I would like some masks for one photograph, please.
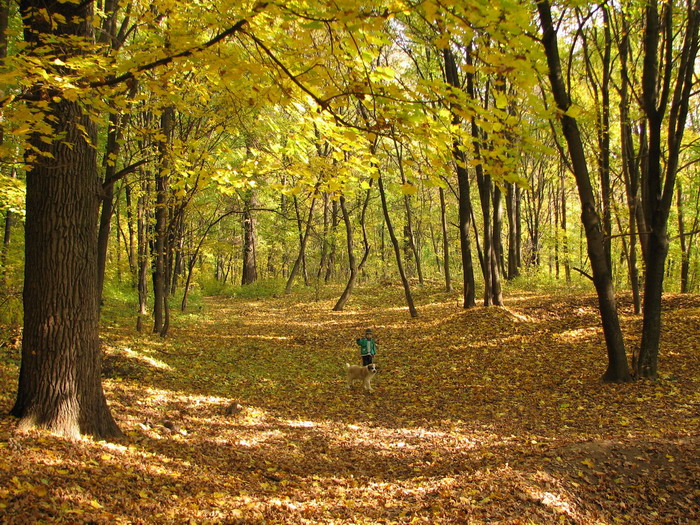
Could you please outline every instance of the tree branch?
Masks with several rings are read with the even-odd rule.
[[[593,282],[594,281],[593,277],[581,269],[580,269],[576,267],[572,267],[573,269],[589,279]]]
[[[134,78],[139,74],[156,68],[157,67],[168,64],[179,58],[189,57],[196,53],[207,49],[239,31],[243,31],[243,27],[249,22],[244,19],[236,23],[235,25],[224,31],[205,43],[180,52],[140,66],[128,72],[116,77],[105,80],[90,82],[87,87],[94,88],[113,86]]]
[[[117,172],[111,177],[103,182],[102,186],[103,190],[105,190],[126,176],[134,171],[139,167],[148,162],[148,159],[143,159],[128,166]]]

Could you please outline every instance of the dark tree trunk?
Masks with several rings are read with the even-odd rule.
[[[444,191],[440,186],[439,191],[441,210],[441,219],[442,241],[443,263],[445,282],[445,288],[447,292],[451,292],[452,288],[450,270],[449,245],[448,231],[447,227],[446,206]]]
[[[470,194],[470,186],[468,174],[466,167],[466,159],[459,140],[455,137],[452,150],[456,168],[459,189],[458,198],[458,209],[461,257],[463,272],[463,308],[469,308],[475,306],[475,286],[473,265],[472,261],[470,233],[472,216],[472,208]],[[458,72],[453,53],[448,49],[444,49],[443,56],[447,83],[454,87],[460,88]],[[452,124],[459,124],[461,120],[457,113],[453,111]]]
[[[352,227],[348,211],[345,204],[345,200],[344,196],[340,196],[340,207],[346,231],[346,237],[350,275],[348,281],[344,290],[333,309],[335,311],[342,311],[354,287],[357,277],[358,272],[356,259],[354,253],[354,248]]]
[[[0,246],[0,284],[5,285],[7,276],[6,259],[11,240],[11,234],[14,216],[12,211],[8,207],[5,211],[5,220],[3,229],[4,233],[2,246]],[[0,0],[0,61],[4,60],[7,55],[7,49],[8,43],[7,32],[9,17],[9,8],[10,4],[9,0]],[[4,128],[0,122],[0,145],[4,144]],[[16,178],[16,172],[14,167],[11,172],[11,178]]]
[[[638,213],[640,209],[639,200],[639,182],[640,178],[638,158],[635,157],[633,131],[629,109],[629,79],[627,75],[622,75],[620,90],[620,135],[622,158],[622,171],[625,184],[627,202],[629,213],[629,229],[630,233],[628,246],[626,250],[630,285],[632,290],[633,296],[634,314],[641,314],[641,301],[638,266],[637,265]],[[625,72],[628,68],[628,58],[630,54],[629,29],[626,19],[623,14],[621,22],[622,32],[618,45],[620,60],[620,67]]]
[[[330,250],[327,263],[326,272],[323,280],[327,283],[332,279],[335,265],[336,245],[335,233],[339,222],[338,215],[338,203],[334,200],[331,207],[331,235]]]
[[[60,93],[36,86],[40,99],[49,101],[46,110],[56,135],[63,138],[46,144],[38,133],[30,137],[32,147],[52,155],[34,163],[28,157],[25,242],[24,321],[22,356],[17,398],[11,414],[20,418],[20,428],[40,427],[70,437],[86,434],[105,439],[122,435],[107,406],[100,379],[101,367],[98,327],[97,224],[100,188],[95,148],[97,136],[96,126],[83,112],[81,103],[55,99]],[[92,5],[23,0],[20,5],[25,27],[25,39],[31,45],[54,47],[56,56],[65,60],[79,52],[70,39],[91,38]],[[41,14],[43,10],[55,22],[60,17],[67,22],[52,27]]]
[[[135,236],[133,209],[131,185],[125,183],[125,203],[126,207],[127,229],[128,233],[127,246],[128,259],[131,278],[131,283],[135,288],[136,281],[135,277],[137,273],[137,267],[135,253]]]
[[[295,195],[293,199],[294,204],[297,226],[299,240],[299,244],[304,247],[299,254],[299,258],[292,269],[292,273],[288,282],[288,287],[291,291],[291,282],[298,272],[301,270],[305,285],[309,287],[309,281],[306,263],[306,253],[305,248],[309,230],[304,228],[297,197]],[[316,196],[314,195],[310,209],[310,216],[315,203]],[[310,226],[309,222],[306,226]]]
[[[317,300],[318,298],[318,293],[320,286],[321,278],[328,263],[328,253],[329,217],[329,211],[330,197],[328,193],[323,193],[323,230],[321,238],[321,250],[318,270],[316,276]]]
[[[404,194],[403,198],[406,217],[406,221],[404,229],[404,235],[406,242],[406,258],[408,261],[411,254],[415,260],[416,268],[420,286],[424,284],[423,274],[422,270],[420,254],[418,250],[413,227],[413,219],[411,207],[411,200],[409,194]],[[404,172],[402,148],[400,148],[393,129],[392,130],[392,136],[398,164],[399,170],[401,176],[402,184],[407,184],[407,180]]]
[[[381,175],[378,179],[379,188],[385,222],[393,247],[399,272],[404,290],[407,303],[411,317],[418,317],[418,313],[415,307],[410,289],[410,285],[405,273],[401,258],[401,251],[399,242],[395,234],[390,218],[383,183]]]
[[[682,187],[679,181],[677,185],[677,204],[678,226],[681,255],[680,286],[681,293],[690,293],[690,275],[691,249],[698,225],[698,217],[696,214],[689,234],[686,230],[684,219],[684,200]],[[697,197],[700,198],[700,191]]]
[[[114,184],[110,183],[103,186],[102,199],[98,233],[98,256],[97,260],[99,305],[103,303],[103,290],[112,214],[113,214]],[[119,146],[119,132],[120,126],[118,114],[111,114],[109,118],[107,141],[103,163],[105,172],[104,180],[108,181],[112,179],[116,171],[115,161]]]
[[[137,315],[136,328],[139,332],[143,330],[143,319],[147,314],[148,286],[148,271],[150,264],[150,254],[148,234],[148,224],[149,220],[148,209],[148,205],[150,190],[150,185],[145,174],[142,174],[142,181],[141,195],[139,195],[137,202],[137,278],[138,300],[139,305]]]
[[[553,25],[549,1],[543,0],[538,3],[538,9],[543,35],[542,41],[549,66],[549,76],[552,92],[558,108],[562,111],[561,119],[563,132],[566,139],[581,202],[582,212],[582,221],[586,234],[589,258],[593,273],[593,279],[596,290],[608,355],[608,367],[603,377],[604,381],[623,382],[631,379],[627,362],[623,338],[618,315],[610,270],[607,263],[604,242],[605,238],[600,219],[597,213],[581,137],[576,120],[566,114],[571,104],[561,72],[560,62],[556,32]]]
[[[290,293],[291,291],[294,279],[298,273],[305,259],[305,255],[307,243],[312,225],[314,207],[316,202],[317,196],[314,189],[314,194],[312,197],[305,228],[300,237],[300,244],[299,253],[291,271],[285,287],[285,293]],[[301,228],[301,224],[299,224],[299,228]]]
[[[255,197],[253,191],[250,190],[244,203],[243,224],[244,235],[243,254],[243,263],[241,285],[248,285],[254,283],[258,277],[257,273],[256,254],[256,228],[255,219],[252,210],[255,206]]]
[[[515,279],[519,274],[519,266],[518,245],[517,236],[520,219],[517,213],[518,208],[516,205],[516,185],[511,183],[507,185],[506,202],[506,210],[508,218],[508,244],[507,279],[510,280]]]
[[[680,152],[695,78],[694,68],[698,53],[700,18],[700,0],[693,0],[687,3],[686,19],[682,21],[674,20],[673,3],[662,6],[663,22],[659,17],[657,0],[653,0],[646,5],[645,14],[646,24],[644,34],[644,64],[642,78],[642,107],[648,124],[649,146],[646,168],[643,179],[644,216],[649,230],[647,251],[645,255],[646,270],[644,292],[642,339],[638,359],[634,364],[637,376],[652,378],[657,376],[660,335],[664,268],[670,242],[667,234],[668,222],[673,199]],[[675,27],[678,23],[685,28],[684,39],[675,71],[667,62],[671,59],[670,47],[673,41]],[[668,109],[667,143],[663,144],[664,115]],[[665,47],[662,51],[663,63],[659,62],[659,42]],[[677,75],[674,82],[673,74]]]
[[[0,284],[5,286],[7,278],[7,265],[6,267],[7,256],[10,249],[13,225],[15,220],[13,212],[8,208],[5,213],[5,220],[3,228],[3,235],[2,246],[0,246]],[[16,170],[13,168],[10,175],[11,178],[16,178]]]
[[[492,276],[491,280],[492,284],[492,301],[494,305],[503,306],[503,301],[501,279],[501,270],[503,266],[503,249],[501,237],[502,233],[503,210],[502,203],[502,193],[499,187],[495,186],[493,190],[493,195],[492,199],[493,205],[493,221],[492,244],[492,265],[491,263]]]
[[[175,116],[173,107],[167,107],[161,115],[161,127],[165,140],[159,142],[160,168],[155,171],[156,198],[155,215],[154,263],[153,282],[154,306],[154,323],[153,332],[166,336],[169,326],[169,312],[167,306],[168,299],[167,272],[168,243],[167,239],[168,195],[169,178],[168,174],[169,164],[169,146],[174,126],[174,120]]]

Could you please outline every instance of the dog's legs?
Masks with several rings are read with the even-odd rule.
[[[373,392],[371,386],[371,376],[369,376],[365,378],[364,383],[365,391],[366,389],[368,393],[372,393]]]

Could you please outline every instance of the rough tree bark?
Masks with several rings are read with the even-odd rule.
[[[122,435],[107,406],[101,383],[101,356],[98,337],[97,270],[97,224],[100,188],[95,147],[97,136],[96,127],[79,102],[60,99],[60,94],[49,87],[35,85],[36,95],[47,102],[45,111],[60,139],[45,143],[38,133],[29,138],[31,146],[52,156],[28,159],[25,239],[24,324],[21,368],[17,396],[12,414],[20,419],[19,428],[45,428],[62,435],[74,437],[85,434],[107,439]],[[36,0],[21,0],[20,5],[26,40],[32,49],[43,47],[52,51],[56,57],[66,59],[79,53],[75,42],[92,38],[92,2],[75,4]]]

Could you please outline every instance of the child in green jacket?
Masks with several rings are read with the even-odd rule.
[[[360,347],[360,351],[362,359],[362,365],[365,366],[372,364],[374,355],[376,354],[377,347],[376,343],[373,338],[372,330],[368,328],[365,332],[365,337],[355,340]]]

